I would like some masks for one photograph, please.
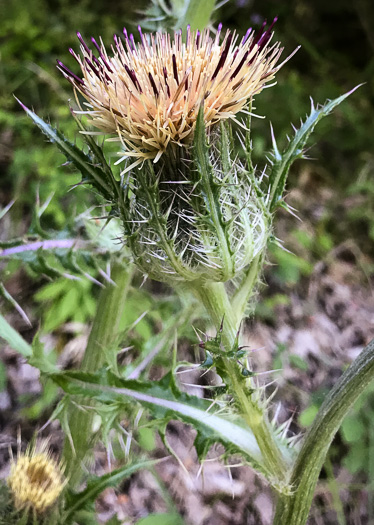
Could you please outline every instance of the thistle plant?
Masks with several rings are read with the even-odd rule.
[[[275,19],[257,31],[249,29],[243,37],[219,25],[214,33],[207,28],[201,31],[184,23],[172,34],[164,30],[145,35],[139,27],[139,42],[124,29],[121,37],[116,35],[110,51],[93,37],[89,46],[79,32],[80,52],[70,50],[79,68],[58,62],[58,68],[74,88],[76,104],[72,111],[89,153],[69,143],[62,135],[24,106],[25,111],[82,173],[82,182],[91,185],[102,196],[109,210],[108,219],[118,221],[122,230],[121,240],[141,273],[153,279],[169,283],[179,294],[191,294],[204,306],[208,321],[216,330],[216,336],[198,341],[206,356],[202,367],[215,367],[222,381],[214,402],[180,392],[175,374],[177,366],[175,354],[172,370],[159,382],[141,381],[136,374],[119,374],[116,365],[115,338],[132,271],[117,263],[111,278],[118,284],[103,290],[81,370],[61,373],[33,349],[31,362],[72,397],[63,398],[56,412],[66,431],[65,458],[71,488],[76,488],[83,477],[81,466],[94,442],[89,440],[95,410],[104,420],[103,428],[114,428],[130,400],[147,408],[158,422],[158,428],[167,447],[166,426],[170,419],[177,418],[193,425],[197,432],[195,444],[200,458],[204,458],[212,443],[221,441],[228,454],[239,454],[271,484],[278,498],[275,525],[302,525],[306,522],[318,476],[328,449],[345,413],[370,381],[373,369],[372,343],[343,376],[325,402],[311,430],[303,440],[289,438],[287,425],[278,426],[271,421],[271,402],[252,368],[246,349],[241,346],[241,325],[260,282],[268,245],[274,241],[273,223],[276,210],[281,206],[287,209],[284,193],[289,168],[296,159],[303,158],[305,145],[316,124],[346,98],[349,93],[316,108],[312,102],[310,114],[292,136],[284,150],[280,152],[272,131],[272,150],[265,168],[260,172],[252,163],[251,122],[255,98],[265,88],[272,86],[276,74],[293,53],[281,62],[282,47],[274,41]],[[118,160],[111,165],[106,149],[96,142],[99,135],[118,145]],[[78,401],[83,397],[91,412],[83,415]],[[74,400],[67,420],[66,412],[70,399]]]

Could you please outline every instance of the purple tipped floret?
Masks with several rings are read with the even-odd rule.
[[[178,85],[179,85],[178,72],[176,60],[176,57],[174,53],[172,56],[173,67],[173,71],[174,77]]]
[[[233,36],[232,32],[228,37],[227,40],[225,47],[222,53],[219,61],[215,71],[214,72],[212,76],[212,80],[217,76],[219,71],[223,66],[226,60],[232,40]]]
[[[230,80],[236,77],[243,65],[249,53],[250,52],[246,51],[243,56],[240,62],[236,68],[233,74],[231,75]]]
[[[262,36],[265,28],[267,24],[267,21],[266,18],[262,25],[260,30],[259,31],[257,35],[254,39],[251,45],[250,49],[252,50],[253,48],[258,42]]]
[[[196,45],[197,49],[199,47],[200,39],[200,32],[201,31],[197,30],[196,37]]]
[[[271,33],[274,26],[278,19],[278,17],[275,17],[272,23],[267,30],[261,37],[259,43],[258,41],[258,46],[262,48],[263,47],[267,44],[271,37]]]
[[[130,68],[126,65],[124,66],[127,73],[134,85],[137,90],[141,93],[142,93],[142,90],[139,83],[134,70],[132,69],[131,71]]]
[[[101,79],[100,73],[99,71],[91,61],[88,57],[85,57],[85,61],[88,66],[99,79]]]
[[[127,43],[127,44],[131,50],[131,45],[129,39],[127,31],[127,30],[124,26],[123,31],[123,33],[125,37],[125,39]]]
[[[274,26],[278,19],[278,17],[275,17],[269,27],[266,31],[264,31],[267,23],[267,21],[265,20],[258,34],[254,40],[251,46],[251,50],[256,45],[258,46],[258,50],[264,48],[269,41],[271,37],[271,33]]]
[[[239,50],[239,48],[235,50],[231,64],[231,66],[234,62],[238,54]]]
[[[102,52],[100,47],[96,41],[94,37],[91,37],[91,40],[94,45],[98,51],[102,60],[106,67],[111,73],[113,72],[106,59],[103,53]]]
[[[113,36],[115,42],[116,48],[118,53],[121,54],[121,49],[119,43],[119,38],[115,33]]]
[[[272,24],[269,27],[268,31],[270,32],[273,28],[278,19],[278,16],[276,16],[273,20]]]
[[[142,32],[141,26],[139,25],[138,24],[138,28],[137,28],[141,38],[141,40],[144,46],[144,36]]]
[[[165,66],[163,67],[163,71],[165,82],[166,88],[167,90],[167,94],[169,98],[170,96],[170,90],[167,80],[168,76],[167,74],[167,70]]]
[[[149,79],[153,90],[156,97],[160,96],[159,95],[159,93],[157,87],[153,78],[152,74],[149,71]]]
[[[92,52],[88,47],[83,38],[80,32],[78,32],[76,33],[78,38],[86,52],[88,54],[92,53]]]
[[[130,40],[133,47],[134,52],[136,49],[136,47],[134,37],[132,33],[130,35]]]
[[[82,85],[84,85],[84,81],[76,75],[59,60],[57,60],[58,67],[68,76],[70,77],[79,84]]]
[[[249,28],[246,33],[241,42],[241,45],[244,45],[247,40],[249,36],[252,31],[252,28]]]

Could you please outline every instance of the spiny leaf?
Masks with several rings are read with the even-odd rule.
[[[111,186],[107,181],[107,174],[97,165],[94,166],[91,158],[82,151],[76,146],[68,141],[61,132],[55,129],[50,125],[45,122],[32,111],[24,105],[21,101],[16,98],[20,105],[42,131],[42,132],[48,136],[49,140],[57,145],[60,150],[65,156],[67,160],[72,162],[77,169],[82,173],[83,179],[85,182],[90,183],[96,187],[106,198],[111,199],[113,195],[113,190]]]
[[[84,508],[88,504],[93,503],[99,494],[109,487],[117,487],[122,481],[141,469],[148,469],[158,462],[158,460],[150,460],[123,466],[100,477],[93,478],[88,481],[86,489],[79,493],[68,493],[66,499],[66,506],[68,509],[65,516],[65,520],[68,521],[74,518],[74,514]]]
[[[107,371],[101,371],[94,374],[88,374],[80,372],[67,372],[56,374],[51,374],[50,377],[69,394],[87,396],[99,402],[107,404],[124,404],[124,398],[130,397],[149,409],[157,420],[166,421],[178,419],[190,424],[193,424],[198,433],[195,443],[199,457],[203,457],[214,442],[221,442],[225,447],[227,453],[240,453],[258,470],[263,473],[266,477],[271,478],[271,474],[264,466],[262,455],[255,438],[251,431],[240,417],[233,415],[227,417],[216,413],[220,406],[210,401],[186,394],[180,391],[175,384],[172,374],[167,374],[160,382],[143,382],[132,380],[125,380]]]
[[[273,154],[274,160],[269,178],[270,195],[269,204],[269,210],[272,212],[278,207],[283,194],[290,166],[295,160],[303,157],[303,150],[309,137],[313,131],[317,123],[356,90],[360,85],[347,93],[335,99],[328,102],[324,105],[316,109],[313,103],[311,105],[311,112],[305,121],[298,130],[296,130],[293,139],[291,139],[286,149],[281,154],[278,150],[273,132],[272,130]]]
[[[61,277],[76,278],[84,277],[93,280],[99,271],[106,280],[110,279],[100,268],[111,259],[126,258],[127,252],[123,249],[119,250],[118,240],[122,233],[119,220],[114,219],[103,227],[103,221],[93,220],[89,214],[67,224],[64,230],[60,231],[49,230],[41,235],[28,235],[23,238],[0,244],[0,259],[19,260],[29,265],[35,273],[47,275],[53,279]],[[82,220],[85,229],[82,228]],[[88,240],[83,238],[88,236]]]

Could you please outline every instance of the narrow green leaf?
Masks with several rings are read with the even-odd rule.
[[[0,339],[4,339],[11,347],[25,357],[28,357],[32,355],[32,351],[31,347],[13,327],[8,323],[4,317],[0,313]]]
[[[200,457],[204,456],[214,442],[220,442],[225,446],[227,453],[240,453],[246,457],[252,465],[266,476],[271,478],[271,473],[267,472],[264,466],[261,451],[252,432],[239,416],[231,415],[226,417],[215,413],[223,407],[208,400],[189,395],[178,390],[171,374],[166,375],[160,382],[143,382],[132,380],[125,380],[108,371],[103,371],[93,374],[88,374],[80,372],[67,372],[56,374],[51,374],[50,377],[69,394],[87,396],[101,403],[118,405],[125,404],[126,398],[130,397],[149,409],[157,420],[161,421],[177,419],[193,425],[198,433],[195,443],[197,451]]]
[[[24,110],[41,130],[44,134],[48,136],[49,140],[57,145],[60,150],[65,156],[67,160],[72,162],[77,169],[81,172],[85,181],[92,184],[98,188],[105,197],[109,198],[113,195],[112,187],[106,182],[107,176],[101,168],[93,164],[92,159],[77,147],[66,139],[61,132],[55,129],[45,122],[32,111],[23,104],[17,97],[16,99]]]
[[[269,178],[270,195],[269,204],[269,210],[274,211],[281,201],[285,187],[286,181],[291,164],[297,159],[302,158],[306,143],[318,122],[327,115],[357,89],[361,86],[359,85],[347,93],[335,99],[328,102],[324,105],[316,109],[312,101],[310,114],[298,130],[295,131],[295,135],[290,141],[286,149],[281,154],[278,149],[272,128],[271,129],[273,148],[272,152],[274,160],[271,172]]]
[[[31,327],[31,323],[27,315],[23,309],[6,289],[1,281],[0,282],[0,297],[2,296],[5,300],[9,302],[18,312],[26,323]]]
[[[66,499],[66,505],[68,509],[66,513],[65,520],[67,521],[73,518],[75,513],[83,509],[88,504],[94,502],[98,495],[106,489],[110,487],[117,487],[121,481],[129,477],[134,473],[140,470],[149,468],[159,462],[159,460],[150,460],[123,466],[103,476],[94,478],[88,481],[86,489],[79,493],[68,493]]]
[[[214,9],[215,5],[215,0],[188,0],[184,2],[186,7],[182,15],[179,19],[177,23],[175,29],[177,30],[181,28],[184,32],[189,24],[192,30],[196,30],[198,29],[201,31],[209,25],[212,13]]]
[[[205,205],[199,211],[204,220],[203,229],[209,228],[212,232],[212,234],[218,238],[219,256],[223,261],[220,280],[224,282],[232,278],[235,272],[230,241],[230,227],[225,222],[221,208],[220,199],[220,185],[215,182],[214,177],[214,170],[209,157],[209,145],[207,141],[203,104],[199,109],[194,136],[193,151],[193,156],[197,171],[200,177],[199,185],[199,189]]]

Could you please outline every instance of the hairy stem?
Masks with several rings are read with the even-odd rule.
[[[342,376],[326,398],[319,411],[316,418],[305,437],[291,474],[291,484],[294,492],[289,496],[280,496],[277,505],[273,525],[302,525],[306,524],[320,472],[333,439],[347,413],[374,378],[374,340],[372,340]]]
[[[254,434],[265,461],[265,466],[272,477],[272,482],[277,485],[283,490],[287,484],[287,475],[289,468],[290,458],[286,458],[277,441],[272,428],[268,420],[266,412],[262,406],[252,398],[250,390],[235,359],[227,357],[222,360],[232,394],[244,418]],[[194,289],[195,293],[204,305],[215,327],[219,330],[223,319],[222,342],[226,352],[231,350],[235,345],[241,319],[233,309],[223,283],[206,283]]]
[[[109,284],[101,290],[97,306],[97,310],[81,365],[81,372],[95,372],[104,364],[109,352],[117,352],[116,340],[118,336],[119,324],[124,311],[126,298],[131,280],[133,271],[132,267],[125,268],[122,264],[118,263],[113,266],[111,277],[116,286]],[[82,465],[88,453],[92,448],[94,440],[92,427],[93,419],[93,414],[91,410],[84,411],[77,406],[72,406],[71,414],[68,422],[70,434],[65,440],[63,456],[66,463],[66,472],[70,480],[70,487],[74,487],[80,482],[82,475]],[[90,406],[90,400],[80,400],[80,404]]]
[[[262,267],[263,261],[263,255],[259,254],[252,262],[249,267],[244,276],[237,291],[232,299],[232,306],[235,313],[239,321],[240,322],[244,316],[247,305],[252,293],[253,293],[254,285],[256,284],[259,272]]]

